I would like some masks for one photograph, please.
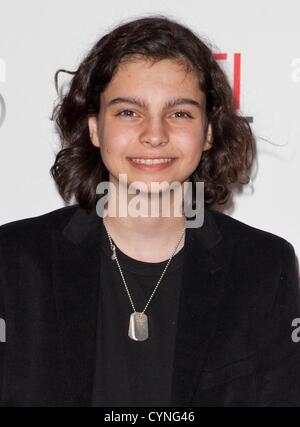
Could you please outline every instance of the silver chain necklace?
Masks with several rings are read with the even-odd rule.
[[[185,233],[186,225],[180,238],[175,248],[164,269],[162,274],[151,295],[142,312],[137,312],[134,304],[121,268],[119,262],[116,252],[116,247],[113,242],[110,235],[105,227],[106,232],[108,236],[112,253],[111,259],[116,261],[117,265],[125,287],[128,296],[133,310],[133,312],[130,316],[128,334],[130,338],[136,341],[143,341],[149,338],[148,318],[145,312],[149,305],[164,275],[179,245]]]

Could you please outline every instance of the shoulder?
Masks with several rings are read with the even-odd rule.
[[[233,240],[236,246],[241,253],[247,253],[249,257],[262,254],[265,256],[280,256],[284,253],[291,257],[295,257],[295,252],[292,244],[283,237],[265,230],[257,228],[232,217],[219,211],[209,209],[208,212],[217,226],[222,235],[223,239],[228,240]]]
[[[263,312],[266,306],[273,307],[276,296],[279,305],[285,300],[285,311],[294,311],[299,315],[300,311],[300,299],[299,266],[293,245],[289,241],[282,237],[272,233],[249,225],[218,211],[209,210],[209,214],[213,220],[222,236],[224,244],[223,249],[223,253],[225,257],[227,246],[226,242],[233,242],[234,249],[231,261],[231,266],[235,272],[234,274],[236,286],[232,285],[236,293],[242,291],[243,296],[250,295],[250,301],[254,301],[255,310],[259,311],[260,306]],[[279,313],[282,307],[274,310]]]
[[[53,232],[62,230],[67,223],[78,208],[78,205],[73,205],[54,210],[34,217],[26,218],[7,223],[0,226],[0,245],[11,245],[29,242],[33,242],[34,240],[45,241]]]

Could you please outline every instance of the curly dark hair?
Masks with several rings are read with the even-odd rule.
[[[187,68],[192,68],[198,75],[200,87],[206,97],[206,114],[212,130],[213,142],[212,148],[203,152],[199,163],[189,180],[194,183],[198,181],[204,181],[204,202],[207,207],[225,204],[228,200],[234,185],[244,185],[250,181],[249,173],[255,156],[255,140],[247,119],[241,116],[234,107],[233,93],[225,73],[218,64],[210,48],[189,28],[163,15],[154,15],[129,21],[118,26],[101,38],[84,58],[76,71],[58,70],[55,74],[56,89],[59,94],[59,102],[54,108],[51,119],[55,121],[61,144],[61,148],[50,171],[61,195],[66,203],[74,196],[77,203],[83,208],[89,211],[95,207],[100,196],[96,194],[96,188],[100,181],[109,180],[109,173],[103,162],[98,148],[93,145],[90,138],[88,123],[88,116],[100,113],[100,96],[116,72],[119,64],[136,56],[156,61],[164,59],[172,59],[186,64]],[[58,90],[58,75],[61,71],[73,75],[66,95]]]

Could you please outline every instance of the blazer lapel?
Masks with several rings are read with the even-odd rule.
[[[204,222],[201,228],[187,229],[187,246],[183,269],[182,289],[179,306],[177,334],[175,344],[173,371],[173,379],[171,401],[171,406],[189,406],[203,367],[207,353],[208,346],[216,328],[221,299],[226,279],[226,273],[230,260],[233,245],[232,241],[224,240],[209,210],[205,208]]]
[[[96,348],[97,312],[98,291],[100,280],[101,231],[100,224],[101,218],[94,212],[88,214],[79,207],[63,231],[64,239],[55,239],[53,246],[55,262],[53,278],[61,336],[66,376],[66,405],[75,406],[90,406],[91,398]]]

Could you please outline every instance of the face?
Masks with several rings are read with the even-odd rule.
[[[89,117],[89,127],[92,143],[99,148],[104,163],[110,174],[110,180],[118,185],[118,174],[126,174],[128,185],[135,181],[145,182],[149,190],[151,182],[159,182],[166,181],[170,184],[175,181],[182,183],[187,180],[197,167],[203,150],[208,150],[211,146],[211,130],[209,125],[206,135],[205,94],[200,90],[197,75],[193,72],[188,72],[176,62],[171,60],[162,60],[153,64],[146,60],[141,59],[121,64],[100,98],[101,105],[99,116]],[[149,159],[156,159],[153,164],[149,164]],[[142,164],[148,158],[148,164]]]

